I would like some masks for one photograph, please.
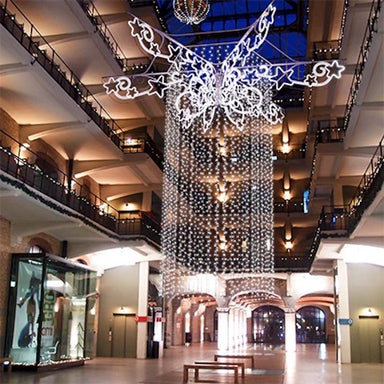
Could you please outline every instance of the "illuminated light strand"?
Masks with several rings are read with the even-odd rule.
[[[223,275],[227,281],[225,295],[232,296],[241,291],[274,293],[274,279],[266,275],[274,273],[273,224],[273,178],[272,157],[273,153],[271,125],[282,122],[284,115],[280,107],[272,102],[272,93],[284,86],[301,85],[316,87],[327,84],[334,78],[339,78],[345,68],[336,61],[298,62],[289,59],[281,64],[271,64],[256,51],[263,44],[274,21],[276,8],[270,5],[250,27],[234,49],[224,48],[226,57],[223,61],[223,52],[202,48],[198,54],[135,17],[129,23],[133,36],[137,38],[143,50],[155,58],[145,73],[109,78],[104,84],[107,93],[121,99],[132,99],[145,95],[166,96],[165,154],[163,199],[162,238],[164,293],[169,297],[187,293],[186,277],[193,276]],[[167,60],[170,68],[164,73],[151,73],[155,59]],[[299,69],[311,65],[310,69],[303,78],[298,78]],[[136,82],[140,78],[147,81],[148,87],[138,86]]]
[[[281,64],[272,64],[257,53],[258,48],[265,42],[270,27],[273,23],[276,8],[270,5],[252,25],[224,61],[216,64],[189,49],[161,31],[155,29],[136,17],[128,22],[133,36],[137,38],[143,50],[154,57],[168,61],[170,69],[162,74],[152,70],[153,62],[145,73],[128,76],[111,77],[103,84],[107,94],[113,94],[120,99],[132,99],[145,95],[157,95],[162,98],[166,91],[176,86],[181,90],[176,100],[177,109],[185,126],[191,126],[196,119],[203,118],[203,130],[211,128],[217,109],[223,109],[228,119],[241,130],[244,126],[246,117],[263,118],[272,124],[281,123],[284,115],[280,107],[271,100],[266,100],[259,87],[260,82],[268,82],[269,87],[279,90],[284,86],[301,85],[315,87],[326,85],[334,78],[340,78],[345,68],[336,61],[304,62],[297,62],[285,55],[288,61]],[[302,80],[294,77],[300,66],[312,65],[311,70]],[[138,77],[144,77],[148,83],[148,87],[143,89],[138,87],[133,80]],[[254,61],[256,55],[259,59],[256,65]],[[182,101],[188,98],[188,106]]]

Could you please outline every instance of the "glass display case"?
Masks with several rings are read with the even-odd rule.
[[[40,254],[14,254],[12,260],[6,341],[6,355],[13,358],[13,368],[27,369],[56,368],[83,364],[85,359],[92,357],[93,351],[94,334],[95,306],[98,296],[96,289],[96,272],[81,264],[55,256]]]

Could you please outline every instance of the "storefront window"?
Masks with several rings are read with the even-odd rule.
[[[263,306],[254,310],[252,315],[253,323],[253,332],[254,342],[259,343],[284,344],[285,339],[285,316],[284,311],[277,307],[271,306]]]
[[[87,340],[94,331],[94,317],[91,310],[95,308],[98,295],[95,291],[96,283],[96,273],[82,265],[52,256],[46,256],[14,255],[12,269],[10,304],[10,316],[7,328],[7,340],[13,340],[7,344],[10,355],[16,365],[31,366],[44,366],[76,361],[92,356],[93,346],[93,335],[91,340]]]
[[[325,313],[319,308],[312,306],[308,306],[304,307],[297,311],[296,316],[296,334],[298,343],[326,343]]]

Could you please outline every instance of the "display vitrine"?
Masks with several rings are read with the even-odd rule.
[[[6,355],[12,357],[14,368],[27,369],[37,369],[82,364],[86,358],[92,357],[93,349],[95,306],[98,296],[96,289],[96,272],[79,263],[51,255],[37,254],[14,254],[12,259],[6,342]]]

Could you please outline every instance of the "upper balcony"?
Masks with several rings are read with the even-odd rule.
[[[96,96],[102,87],[93,85],[89,88],[71,68],[53,46],[52,41],[72,40],[67,36],[59,37],[43,36],[36,27],[22,11],[14,1],[10,0],[0,7],[0,22],[5,28],[2,32],[4,59],[3,84],[13,90],[15,95],[22,89],[25,94],[24,98],[14,99],[8,98],[4,100],[3,108],[25,127],[23,135],[30,140],[41,138],[54,148],[64,157],[71,157],[66,148],[72,147],[78,143],[82,143],[81,148],[84,155],[77,153],[77,158],[90,160],[90,152],[94,160],[96,154],[101,159],[122,158],[124,153],[130,153],[124,140],[126,135],[125,130],[107,111]],[[145,135],[143,152],[147,153],[156,165],[162,170],[162,151],[150,136]],[[22,111],[31,109],[33,113],[23,114]],[[100,141],[104,141],[104,148],[100,151]],[[35,94],[39,94],[39,103],[36,103]],[[57,140],[59,130],[62,136]],[[23,106],[19,107],[22,99]]]
[[[312,264],[313,261],[312,269],[331,268],[332,259],[325,263],[323,259],[317,255],[320,244],[325,239],[333,239],[338,243],[346,242],[348,238],[353,238],[355,243],[367,241],[373,242],[380,238],[382,243],[383,230],[382,232],[382,216],[384,212],[384,190],[383,186],[384,180],[384,148],[383,150],[384,136],[380,142],[359,184],[356,189],[353,197],[348,205],[338,206],[324,207],[319,220],[318,225],[309,256]]]
[[[128,215],[115,209],[109,202],[90,192],[88,188],[82,185],[74,178],[57,169],[51,169],[49,173],[41,169],[42,162],[38,155],[3,132],[1,132],[2,142],[0,149],[0,163],[1,169],[0,180],[5,189],[9,188],[23,192],[27,198],[32,199],[57,212],[62,216],[72,218],[110,238],[122,241],[142,239],[156,248],[160,248],[160,223],[151,212],[135,212],[135,215]],[[13,217],[16,209],[3,204],[2,214],[6,217],[9,213],[11,219],[17,221],[17,217]],[[63,237],[59,230],[58,238]],[[72,224],[72,228],[77,226]],[[60,218],[59,222],[64,219]]]

